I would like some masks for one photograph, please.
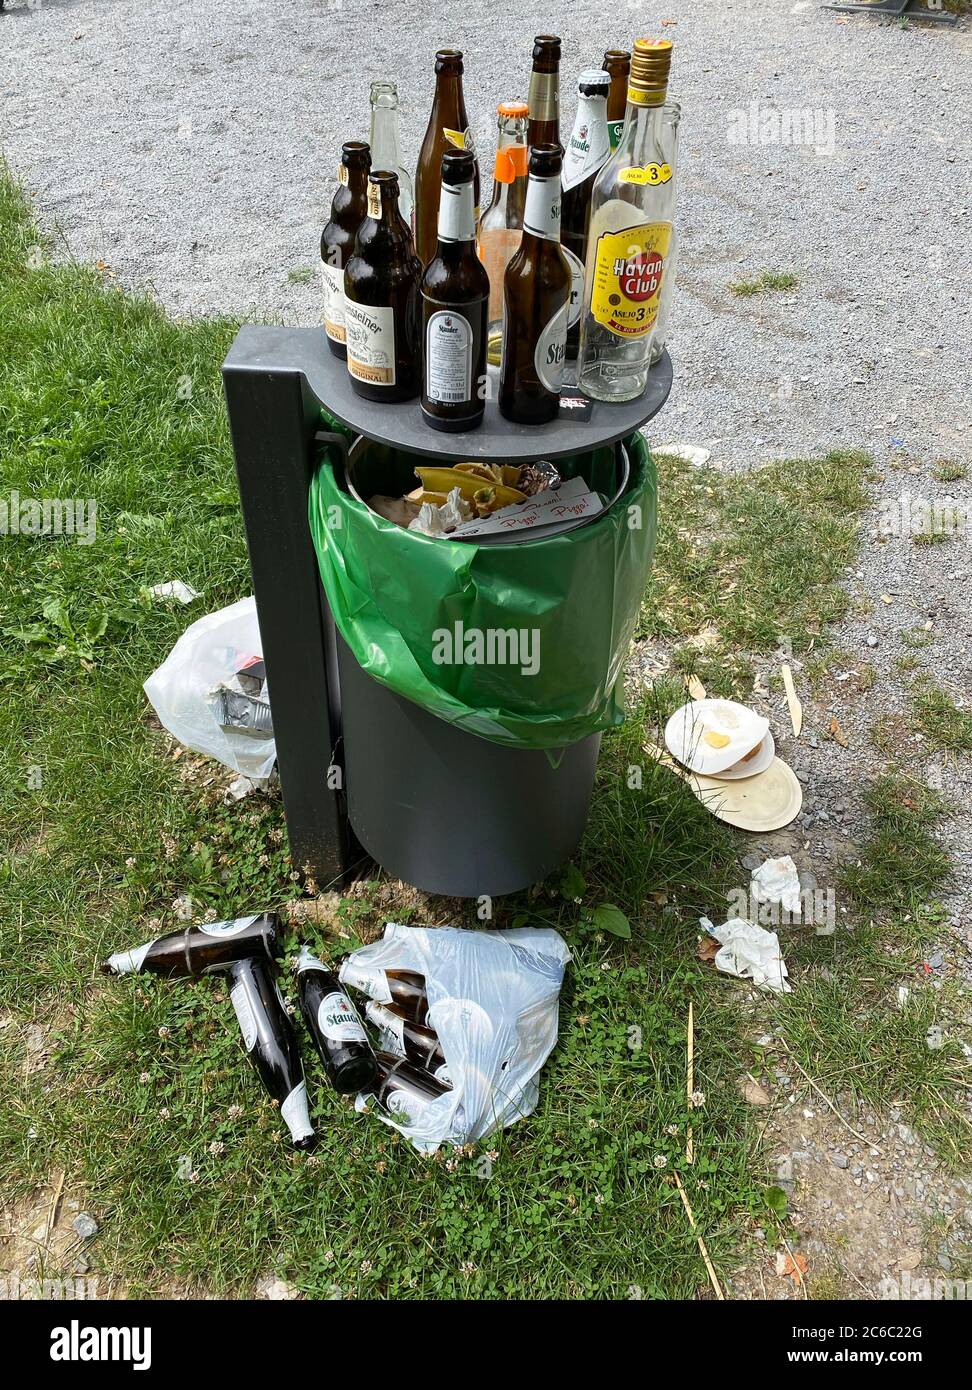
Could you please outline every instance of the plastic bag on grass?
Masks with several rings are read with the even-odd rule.
[[[277,760],[265,684],[261,677],[245,675],[245,667],[262,671],[262,645],[254,598],[249,597],[196,621],[181,636],[164,662],[144,683],[144,689],[163,726],[185,746],[214,759],[252,780],[267,778]]]
[[[455,928],[427,928],[388,924],[383,939],[354,951],[349,961],[363,970],[408,970],[424,975],[430,1008],[428,1023],[437,1033],[453,1089],[419,1107],[413,1107],[406,1123],[377,1111],[380,1118],[400,1131],[421,1151],[432,1152],[443,1142],[459,1145],[472,1142],[531,1113],[538,1102],[538,1074],[557,1042],[559,993],[570,952],[560,935],[550,928],[475,931]],[[356,1104],[362,1109],[368,1098],[362,1094]]]

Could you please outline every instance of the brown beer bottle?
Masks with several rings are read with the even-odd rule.
[[[430,1073],[444,1085],[449,1085],[447,1074],[443,1074],[446,1066],[446,1060],[436,1032],[426,1025],[417,1024],[408,1018],[400,1006],[393,1003],[379,1003],[372,1000],[366,1005],[365,1014],[369,1021],[396,1040],[398,1049],[406,1059]]]
[[[302,1013],[319,1052],[330,1083],[339,1094],[349,1094],[370,1089],[376,1078],[375,1056],[360,1017],[334,974],[304,946],[297,964],[299,995]]]
[[[230,968],[231,999],[240,1028],[243,1046],[270,1097],[276,1101],[296,1147],[303,1149],[312,1148],[314,1137],[308,1111],[306,1089],[295,1031],[275,983],[266,965],[258,959],[236,961]]]
[[[561,41],[559,37],[550,35],[539,35],[534,38],[533,63],[528,95],[529,116],[528,143],[530,147],[541,144],[560,144],[559,119],[559,71],[561,52]]]
[[[417,253],[423,265],[427,265],[436,254],[442,156],[448,148],[469,149],[475,154],[463,94],[463,54],[458,49],[442,49],[437,52],[435,66],[436,88],[429,122],[419,155],[415,180],[415,243]],[[479,163],[475,163],[474,198],[475,216],[478,221],[480,201]]]
[[[170,978],[197,977],[224,969],[241,959],[253,957],[270,960],[279,953],[282,945],[279,920],[276,914],[265,913],[230,920],[190,925],[134,948],[110,955],[101,967],[102,974],[148,973]]]
[[[394,1116],[400,1119],[416,1119],[426,1105],[451,1089],[436,1080],[430,1073],[415,1066],[406,1059],[386,1052],[379,1052],[377,1056],[378,1078],[374,1093],[378,1102]]]
[[[368,144],[361,141],[347,141],[342,148],[342,159],[339,169],[340,186],[334,196],[330,216],[321,236],[321,272],[324,297],[324,325],[329,347],[336,356],[346,359],[346,341],[344,299],[344,269],[353,251],[357,231],[367,213],[367,189],[371,158]]]
[[[631,59],[630,52],[622,50],[607,50],[604,55],[603,70],[609,74],[611,82],[607,105],[607,117],[611,151],[617,148],[623,131],[627,98],[627,90]]]
[[[344,279],[348,371],[356,394],[377,401],[403,401],[417,395],[421,386],[421,312],[420,297],[421,265],[415,253],[410,229],[398,211],[398,177],[390,171],[374,171],[369,174],[367,214],[358,231],[353,254],[346,264]]]
[[[356,964],[349,955],[340,964],[338,975],[341,982],[350,986],[380,1003],[395,1003],[410,1020],[425,1025],[428,1020],[429,1003],[426,992],[424,976],[418,973],[404,970],[385,970],[375,966]]]
[[[438,250],[426,269],[422,282],[424,366],[422,409],[426,423],[436,429],[456,432],[470,429],[482,423],[485,407],[486,360],[488,333],[489,277],[477,254],[474,197],[475,162],[471,151],[452,149],[442,155],[442,185],[438,219]]]
[[[567,254],[573,277],[567,341],[567,356],[570,361],[576,358],[579,341],[591,199],[594,181],[611,152],[606,112],[610,78],[604,70],[586,69],[579,74],[577,108],[574,126],[564,154],[562,176],[561,242]]]
[[[507,267],[504,286],[504,322],[499,407],[505,417],[523,424],[544,424],[557,416],[565,355],[572,273],[560,245],[562,149],[559,145],[547,144],[532,147],[522,243]]]

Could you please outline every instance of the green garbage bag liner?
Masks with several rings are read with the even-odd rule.
[[[550,539],[485,546],[422,536],[379,517],[337,486],[332,446],[326,447],[310,488],[309,517],[322,580],[335,623],[361,668],[388,688],[473,735],[516,749],[558,749],[623,722],[622,674],[651,563],[656,533],[657,483],[655,467],[643,437],[634,433],[625,441],[631,464],[629,487],[621,499],[594,522]],[[590,455],[557,461],[566,477],[582,473],[590,484]]]

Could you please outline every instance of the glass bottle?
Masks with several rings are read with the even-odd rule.
[[[511,102],[498,105],[498,138],[491,203],[480,219],[478,233],[478,254],[486,269],[490,284],[488,320],[488,361],[499,365],[501,354],[504,280],[506,267],[520,246],[528,175],[527,129],[529,107],[524,103]]]
[[[563,159],[562,188],[561,242],[571,268],[573,279],[567,341],[567,356],[570,361],[576,358],[579,340],[591,198],[597,174],[611,153],[607,117],[607,102],[611,78],[604,70],[587,68],[579,74],[576,118]]]
[[[316,1045],[330,1083],[339,1094],[349,1094],[369,1089],[376,1079],[376,1060],[362,1021],[334,974],[304,946],[301,951],[297,967],[300,1005],[308,1029]]]
[[[463,53],[456,49],[442,49],[437,52],[435,65],[436,87],[430,118],[419,156],[415,180],[415,201],[414,222],[416,251],[424,267],[435,256],[437,247],[437,226],[441,181],[441,155],[449,148],[469,149],[475,152],[463,95]],[[480,182],[477,162],[474,187],[475,212],[478,220],[480,204]]]
[[[324,303],[324,325],[329,348],[338,357],[346,359],[346,338],[343,283],[345,267],[353,251],[357,232],[367,212],[367,186],[371,160],[369,145],[359,141],[348,141],[343,146],[339,175],[340,185],[333,199],[330,217],[323,230],[321,238],[321,272]]]
[[[623,131],[627,89],[631,58],[630,52],[622,50],[607,50],[604,55],[603,70],[609,74],[611,83],[608,99],[607,116],[611,151],[615,150],[620,142],[621,135]]]
[[[673,219],[672,238],[659,303],[657,320],[652,340],[651,358],[652,366],[662,355],[666,345],[671,308],[676,281],[679,234]],[[667,101],[663,109],[664,138],[667,162],[673,171],[673,211],[677,199],[679,130],[681,117],[681,105],[674,101]]]
[[[392,81],[381,80],[372,82],[370,89],[371,116],[370,139],[373,167],[377,170],[389,170],[399,176],[399,207],[402,217],[413,228],[413,188],[411,176],[402,164],[400,146],[400,111],[397,85]]]
[[[369,178],[367,214],[359,229],[353,254],[346,265],[344,280],[348,370],[355,393],[376,401],[401,401],[417,396],[421,386],[421,311],[420,288],[422,267],[415,253],[411,232],[398,210],[398,178],[392,171],[372,171]]]
[[[443,153],[437,253],[426,269],[422,281],[424,361],[422,403],[423,419],[434,429],[455,432],[476,428],[483,421],[485,398],[489,278],[476,253],[476,225],[474,207],[475,160],[471,151],[452,149]]]
[[[672,51],[669,40],[635,40],[622,142],[598,175],[592,197],[577,384],[592,399],[622,401],[636,399],[646,388],[650,366],[652,339],[673,231],[673,171],[666,161],[664,110]]]
[[[524,424],[544,424],[557,417],[563,376],[572,274],[560,244],[560,224],[562,147],[558,144],[544,144],[531,147],[529,180],[521,246],[507,267],[504,284],[503,344],[498,407],[505,418]]]
[[[559,72],[561,53],[561,39],[556,35],[539,35],[534,38],[533,63],[528,94],[529,116],[528,143],[531,148],[535,145],[548,143],[559,144]]]

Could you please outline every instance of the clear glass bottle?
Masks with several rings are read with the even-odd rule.
[[[400,147],[400,110],[397,86],[393,81],[373,81],[370,88],[371,117],[370,142],[373,169],[393,171],[399,178],[399,208],[401,215],[414,232],[413,213],[414,198],[411,174],[402,165]]]
[[[646,389],[661,290],[672,243],[674,192],[673,171],[666,158],[664,110],[673,45],[667,40],[637,39],[634,44],[624,128],[620,144],[597,177],[592,196],[577,384],[589,396],[598,400],[633,400]]]
[[[504,281],[506,267],[518,249],[521,241],[528,175],[527,129],[529,107],[524,103],[501,103],[498,107],[498,136],[492,200],[480,218],[478,230],[478,254],[489,276],[490,288],[488,319],[488,361],[497,366],[501,357]]]
[[[671,308],[676,279],[679,235],[677,226],[673,219],[672,237],[663,280],[656,324],[652,339],[651,360],[652,365],[661,358],[666,345]],[[673,172],[673,214],[677,198],[679,129],[681,117],[681,105],[675,101],[667,101],[663,109],[664,141],[667,161]]]

